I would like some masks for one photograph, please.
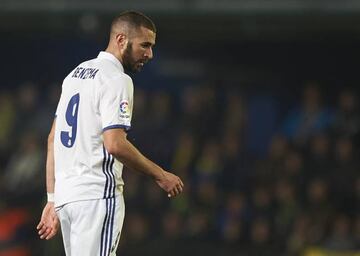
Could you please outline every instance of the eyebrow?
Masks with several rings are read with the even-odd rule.
[[[146,41],[140,44],[143,44],[141,45],[150,46],[154,46],[155,44],[156,43],[153,44],[152,42]]]

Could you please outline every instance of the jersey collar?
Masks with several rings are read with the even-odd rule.
[[[103,51],[101,51],[98,56],[98,58],[106,59],[110,61],[116,65],[121,71],[122,72],[124,72],[124,69],[121,63],[113,54]]]

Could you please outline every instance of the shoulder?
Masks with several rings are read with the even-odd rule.
[[[120,73],[116,76],[115,75],[114,79],[117,79],[127,83],[133,83],[132,78],[128,75],[125,73],[122,72]]]
[[[133,82],[130,76],[124,73],[120,73],[112,77],[107,81],[106,85],[109,86],[113,86],[118,88],[121,87],[132,88],[133,86]]]
[[[118,73],[117,75],[110,77],[102,84],[101,84],[99,89],[101,94],[112,95],[126,94],[131,95],[133,92],[133,83],[131,78],[126,74],[122,73]]]

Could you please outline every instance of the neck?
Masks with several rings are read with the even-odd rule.
[[[109,45],[106,49],[105,52],[111,53],[113,55],[122,63],[123,63],[122,58],[122,54],[116,49],[115,49]]]

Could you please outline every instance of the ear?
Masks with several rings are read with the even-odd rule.
[[[120,49],[125,49],[127,46],[128,40],[127,36],[121,33],[119,34],[117,34],[115,38],[116,39],[116,43]]]

